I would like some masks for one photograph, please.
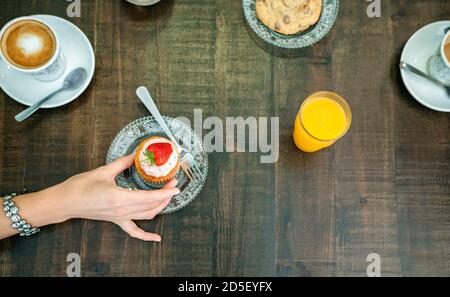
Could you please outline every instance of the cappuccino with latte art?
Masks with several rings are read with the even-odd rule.
[[[41,67],[50,61],[55,54],[56,50],[56,39],[51,29],[44,24],[36,20],[22,20],[10,25],[4,32],[1,38],[1,50],[3,55],[10,63],[19,68],[26,69],[33,69]]]

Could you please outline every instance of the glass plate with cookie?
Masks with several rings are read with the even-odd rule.
[[[339,0],[243,0],[243,7],[245,16],[249,25],[258,36],[270,44],[280,48],[295,49],[311,46],[326,36],[333,26],[336,20],[339,9]]]

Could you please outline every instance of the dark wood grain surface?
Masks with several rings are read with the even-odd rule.
[[[188,207],[179,212],[139,224],[147,229],[162,232],[163,244],[146,243],[131,239],[113,224],[79,220],[45,228],[39,235],[28,239],[12,238],[0,242],[0,276],[65,276],[68,253],[81,254],[83,276],[366,276],[367,254],[375,252],[382,257],[382,274],[386,276],[450,276],[450,115],[429,110],[414,101],[402,84],[397,66],[403,45],[414,32],[425,24],[450,18],[449,0],[420,1],[413,0],[382,1],[382,18],[368,19],[366,12],[368,2],[343,0],[336,25],[327,37],[313,47],[287,54],[264,47],[247,26],[239,0],[165,0],[153,7],[139,8],[120,0],[81,0],[82,18],[67,18],[67,1],[6,0],[0,3],[0,27],[14,17],[39,13],[59,15],[78,25],[88,36],[94,48],[97,62],[95,77],[87,91],[75,101],[61,108],[40,111],[24,124],[17,124],[12,117],[24,108],[0,91],[0,191],[5,192],[25,187],[35,191],[62,181],[72,175],[102,165],[111,142],[123,126],[148,113],[133,95],[136,87],[143,84],[150,88],[162,112],[167,115],[193,118],[194,108],[202,108],[204,117],[251,116],[280,116],[280,160],[277,164],[261,165],[257,153],[210,153],[210,171],[207,184],[200,196]],[[350,133],[334,147],[315,154],[303,154],[294,147],[291,136],[295,115],[303,99],[317,90],[333,90],[347,99],[353,110],[354,121]]]

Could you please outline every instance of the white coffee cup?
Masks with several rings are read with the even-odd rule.
[[[441,57],[449,69],[450,69],[450,58],[445,52],[445,46],[446,48],[447,44],[450,44],[450,27],[442,42],[441,47]]]
[[[50,31],[53,35],[55,42],[55,50],[52,57],[44,64],[38,67],[34,68],[23,68],[10,62],[5,56],[2,49],[0,47],[0,59],[10,68],[14,69],[19,72],[31,75],[36,79],[42,81],[53,81],[59,78],[64,72],[66,66],[66,62],[63,54],[61,48],[60,42],[58,36],[52,26],[45,22],[41,20],[34,17],[27,16],[25,17],[20,17],[12,20],[5,25],[0,31],[0,41],[3,37],[5,32],[13,25],[18,22],[25,21],[34,21],[42,24],[46,26]]]
[[[446,83],[450,83],[450,58],[446,55],[445,50],[446,45],[450,42],[450,27],[444,36],[444,37],[440,45],[439,50],[437,54],[430,58],[428,65],[430,75],[431,75],[441,81]]]
[[[154,4],[160,1],[161,0],[126,0],[126,1],[136,5],[143,6],[149,6]]]

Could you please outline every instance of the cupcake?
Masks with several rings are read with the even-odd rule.
[[[154,183],[164,183],[168,182],[174,178],[178,171],[180,166],[180,158],[179,153],[175,144],[166,138],[158,136],[156,137],[152,137],[145,140],[140,144],[136,151],[135,158],[135,167],[140,177],[149,182]]]

